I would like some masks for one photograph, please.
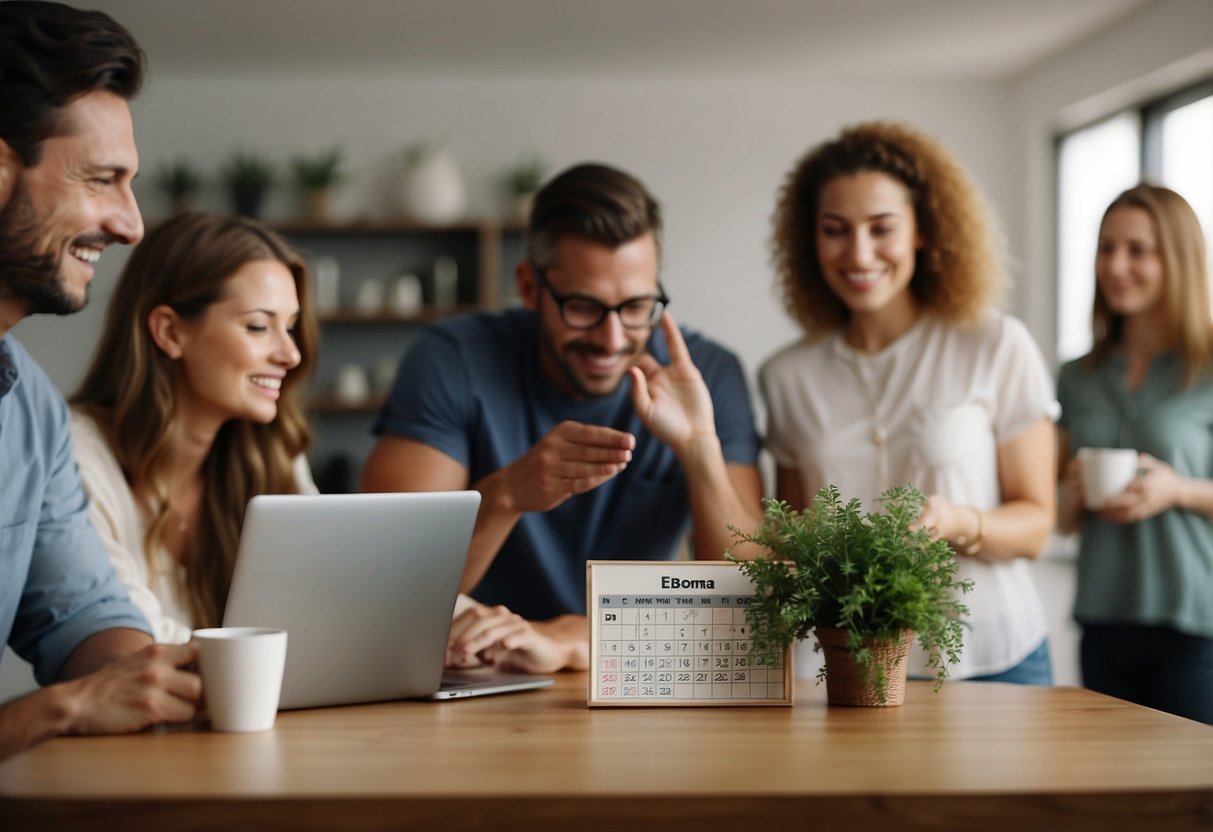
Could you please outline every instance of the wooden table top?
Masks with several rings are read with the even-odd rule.
[[[947,828],[1120,829],[1213,829],[1213,728],[1079,689],[952,682],[935,694],[928,682],[910,682],[905,706],[886,709],[827,708],[823,688],[799,682],[795,707],[587,709],[585,674],[571,673],[546,690],[443,702],[406,702],[282,712],[272,732],[244,735],[217,734],[204,729],[160,729],[134,736],[58,738],[0,765],[0,828],[96,828],[99,822],[186,830],[257,823],[259,828],[382,828],[621,829],[624,822],[669,829],[816,818],[834,828],[896,829]]]

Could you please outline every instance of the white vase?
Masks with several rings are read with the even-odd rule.
[[[423,222],[437,224],[453,222],[461,217],[466,206],[466,193],[462,178],[453,154],[445,148],[437,148],[424,153],[407,167],[402,180],[401,194],[404,211],[408,216]]]
[[[332,315],[339,311],[340,305],[340,293],[339,288],[340,272],[339,261],[331,256],[324,255],[316,258],[314,265],[315,304],[317,313],[322,316]]]
[[[442,255],[436,259],[433,271],[433,305],[440,309],[451,309],[456,306],[458,299],[458,268],[456,260],[451,255]]]
[[[364,315],[374,315],[383,312],[385,297],[385,288],[383,282],[372,277],[364,280],[358,288],[355,298],[355,305],[358,311]]]
[[[394,313],[401,316],[410,316],[418,314],[421,310],[423,305],[423,295],[421,283],[418,277],[413,274],[406,274],[398,277],[392,286],[391,292],[389,296],[389,306]]]
[[[337,374],[334,389],[334,396],[340,403],[350,406],[356,406],[366,401],[370,395],[370,383],[365,369],[357,364],[346,364],[341,367]]]

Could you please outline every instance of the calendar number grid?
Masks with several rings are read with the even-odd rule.
[[[691,592],[640,594],[625,592],[601,593],[592,598],[591,705],[622,705],[790,704],[791,698],[785,664],[754,666],[750,656],[750,637],[746,611],[751,595],[732,593],[708,593],[698,590]],[[654,569],[670,572],[670,564],[643,563],[637,576],[638,580]],[[730,574],[709,567],[708,574],[731,576],[724,583],[734,589],[748,589],[748,580],[737,586]],[[689,578],[679,580],[678,584],[706,585],[707,578],[695,584]]]

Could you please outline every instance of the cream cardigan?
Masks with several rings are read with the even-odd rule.
[[[151,624],[156,642],[183,643],[189,640],[193,628],[188,606],[176,591],[172,571],[182,569],[163,549],[149,554],[143,546],[147,525],[117,460],[93,418],[73,409],[71,416],[71,430],[75,456],[85,490],[90,498],[90,518],[105,545],[113,568],[125,586],[133,603],[141,610]],[[318,493],[305,457],[301,455],[295,460],[295,474],[300,493],[311,494]]]

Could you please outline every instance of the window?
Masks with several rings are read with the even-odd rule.
[[[1213,93],[1198,100],[1167,112],[1161,119],[1161,155],[1158,178],[1161,183],[1184,196],[1192,206],[1208,239],[1213,228]]]
[[[1213,125],[1213,80],[1060,136],[1057,143],[1057,354],[1060,361],[1067,361],[1085,354],[1091,346],[1091,312],[1094,293],[1093,264],[1100,220],[1108,204],[1122,191],[1144,179],[1165,185],[1183,196],[1193,206],[1213,252]]]
[[[1058,157],[1058,245],[1057,348],[1059,360],[1066,361],[1084,354],[1092,347],[1091,313],[1094,296],[1093,267],[1100,221],[1107,206],[1118,194],[1135,184],[1140,178],[1141,138],[1138,115],[1126,113],[1072,133],[1060,142]]]

